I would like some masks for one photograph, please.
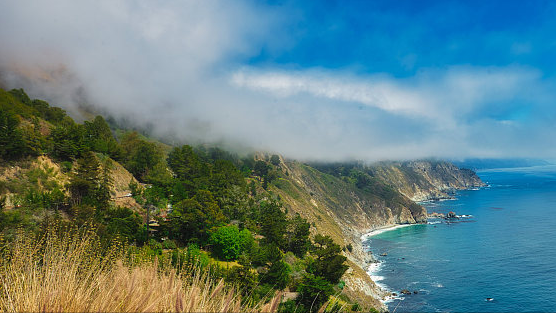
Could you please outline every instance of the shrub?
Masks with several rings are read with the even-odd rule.
[[[240,234],[239,229],[234,225],[229,226],[224,226],[217,229],[211,236],[210,241],[213,246],[213,251],[218,258],[229,261],[232,260],[236,260],[242,252],[240,238]]]
[[[167,239],[169,240],[165,240],[163,244],[164,249],[176,249],[177,247],[176,242],[173,240]]]

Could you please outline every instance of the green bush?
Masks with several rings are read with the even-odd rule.
[[[186,252],[186,261],[191,265],[198,265],[203,268],[209,265],[210,260],[208,256],[200,250],[198,246],[194,244],[193,244],[189,246],[188,245]]]
[[[173,240],[172,240],[169,239],[164,241],[163,246],[166,249],[176,249],[177,247],[176,242]]]
[[[234,225],[230,226],[224,226],[217,229],[211,236],[210,241],[213,246],[213,251],[218,258],[229,261],[237,259],[241,253],[242,249],[240,239],[240,233],[238,228]]]
[[[244,252],[251,251],[254,245],[254,239],[251,232],[247,229],[243,229],[243,230],[239,232],[239,237],[241,252]]]

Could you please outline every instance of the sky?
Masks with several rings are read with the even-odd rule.
[[[77,106],[85,104],[110,115],[150,129],[157,135],[191,143],[213,143],[244,149],[262,150],[302,160],[337,161],[356,159],[366,161],[436,158],[535,158],[556,159],[556,41],[556,1],[377,1],[275,1],[211,0],[195,1],[67,0],[35,1],[0,1],[0,79],[6,88],[24,88],[32,97],[44,99],[75,114]]]

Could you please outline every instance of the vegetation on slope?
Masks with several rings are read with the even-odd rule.
[[[276,159],[268,161],[241,158],[216,148],[173,147],[169,152],[163,145],[146,139],[135,132],[126,132],[117,139],[106,121],[100,116],[80,124],[76,123],[60,109],[50,107],[45,101],[31,100],[22,90],[0,91],[0,155],[2,159],[1,196],[0,228],[8,241],[18,241],[17,228],[22,227],[39,234],[53,221],[81,227],[93,225],[100,244],[105,247],[115,240],[121,240],[125,247],[139,247],[157,258],[168,254],[172,256],[172,264],[178,271],[182,263],[178,255],[195,251],[209,261],[211,279],[221,279],[236,286],[243,297],[242,304],[258,303],[277,290],[298,291],[297,297],[281,304],[281,310],[316,311],[335,293],[345,302],[347,297],[340,295],[343,283],[338,280],[347,269],[341,247],[325,236],[311,238],[309,223],[299,215],[287,215],[279,199],[267,190],[276,176]],[[116,198],[113,169],[117,167],[119,161],[134,176],[127,184],[135,206],[121,206]],[[38,160],[56,165],[29,170]],[[28,288],[38,288],[40,281],[33,281]],[[88,277],[93,274],[85,271],[76,273]],[[17,253],[10,258],[17,259]]]
[[[213,279],[193,263],[189,264],[188,270],[179,270],[171,266],[171,258],[157,257],[153,261],[143,256],[140,249],[129,249],[115,242],[107,247],[103,246],[95,232],[90,230],[52,226],[39,235],[20,233],[10,242],[3,242],[0,251],[0,260],[2,271],[0,278],[0,312],[182,312],[276,312],[280,299],[279,294],[269,301],[260,301],[256,303],[245,303],[236,289],[224,286],[224,279]]]
[[[462,189],[485,186],[475,172],[468,169],[459,168],[448,162],[433,160],[424,160],[422,161],[390,162],[381,162],[369,165],[357,163],[313,164],[313,166],[324,172],[354,184],[359,188],[366,189],[389,201],[407,203],[407,199],[403,200],[400,194],[415,201],[442,198],[450,198],[450,193],[457,189]]]

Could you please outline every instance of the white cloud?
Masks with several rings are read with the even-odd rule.
[[[290,71],[271,66],[264,68],[246,67],[241,61],[257,54],[263,45],[278,49],[282,40],[289,46],[292,39],[280,33],[287,13],[248,2],[219,0],[147,2],[139,4],[133,1],[84,1],[56,0],[40,2],[21,1],[0,3],[0,69],[9,87],[25,87],[33,97],[49,99],[53,104],[71,108],[80,101],[85,101],[116,116],[151,125],[157,133],[173,133],[179,138],[195,141],[221,142],[279,152],[294,158],[329,160],[356,158],[365,160],[476,156],[523,156],[556,157],[554,124],[556,112],[552,105],[555,97],[546,78],[537,70],[520,66],[492,67],[455,66],[439,69],[423,69],[414,77],[396,78],[383,73],[358,75],[345,71],[314,69]]]

